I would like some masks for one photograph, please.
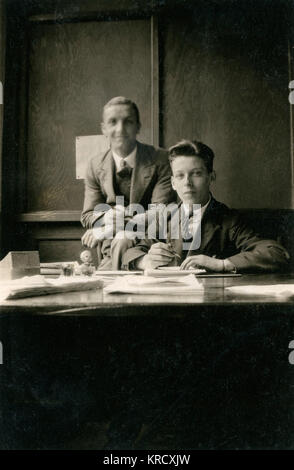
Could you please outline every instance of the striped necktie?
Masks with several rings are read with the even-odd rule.
[[[185,240],[191,240],[193,236],[193,235],[190,230],[190,218],[187,214],[183,214],[181,222],[182,238]]]

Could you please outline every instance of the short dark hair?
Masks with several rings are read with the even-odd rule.
[[[104,113],[106,109],[112,106],[119,105],[126,105],[130,106],[133,110],[135,114],[138,125],[141,126],[140,117],[139,111],[137,105],[133,101],[122,96],[118,96],[113,98],[106,103],[103,108],[103,120],[104,118]]]
[[[178,156],[196,156],[202,159],[204,162],[208,172],[211,173],[213,169],[214,152],[206,145],[200,142],[196,141],[182,140],[173,146],[169,148],[169,157],[170,165]]]

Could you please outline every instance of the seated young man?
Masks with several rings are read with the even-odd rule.
[[[152,269],[162,266],[180,265],[181,269],[200,268],[216,272],[270,272],[287,269],[289,258],[287,251],[275,240],[262,239],[257,233],[244,222],[236,210],[229,209],[226,205],[214,199],[210,192],[210,185],[215,179],[215,173],[213,169],[214,152],[201,142],[183,140],[169,149],[169,158],[172,171],[171,183],[181,201],[178,206],[178,210],[171,214],[167,226],[167,237],[158,243],[158,239],[145,238],[139,241],[136,246],[127,250],[123,257],[123,269]],[[174,236],[174,219],[180,226],[179,235]],[[183,218],[187,220],[186,227]]]

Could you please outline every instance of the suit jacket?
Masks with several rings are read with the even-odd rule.
[[[177,239],[170,239],[168,234],[168,240],[177,254],[178,252],[182,262],[186,257],[201,254],[220,259],[229,259],[237,269],[238,272],[247,272],[266,271],[270,272],[287,269],[289,264],[289,256],[287,252],[277,241],[264,239],[254,232],[254,230],[248,226],[239,213],[235,210],[230,209],[225,205],[212,198],[203,216],[201,224],[201,243],[199,249],[195,250],[183,250],[183,241],[181,237]],[[123,269],[129,269],[135,260],[148,252],[151,246],[157,240],[151,240],[145,239],[138,242],[136,246],[128,250],[123,257]],[[171,219],[168,224],[168,230],[170,230]]]
[[[137,151],[135,165],[132,173],[130,197],[130,204],[135,203],[141,204],[146,210],[150,203],[161,203],[165,204],[174,200],[174,192],[171,186],[171,172],[166,150],[160,149],[156,149],[152,146],[137,142]],[[115,205],[116,196],[113,183],[115,165],[111,150],[109,150],[105,153],[96,156],[90,161],[85,180],[85,192],[84,205],[81,218],[82,225],[87,228],[92,228],[96,220],[102,216],[105,210],[94,210],[98,204],[107,204],[111,206]]]

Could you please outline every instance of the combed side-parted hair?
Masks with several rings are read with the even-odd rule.
[[[169,148],[169,159],[170,163],[180,156],[196,156],[202,159],[204,162],[208,172],[211,173],[213,169],[214,152],[206,145],[201,142],[195,141],[183,140]]]
[[[130,106],[133,110],[135,114],[137,121],[138,125],[141,126],[140,117],[139,111],[137,106],[136,103],[129,99],[122,96],[118,96],[113,98],[106,103],[103,108],[103,119],[104,117],[104,113],[106,109],[112,106],[117,105],[126,105]]]

